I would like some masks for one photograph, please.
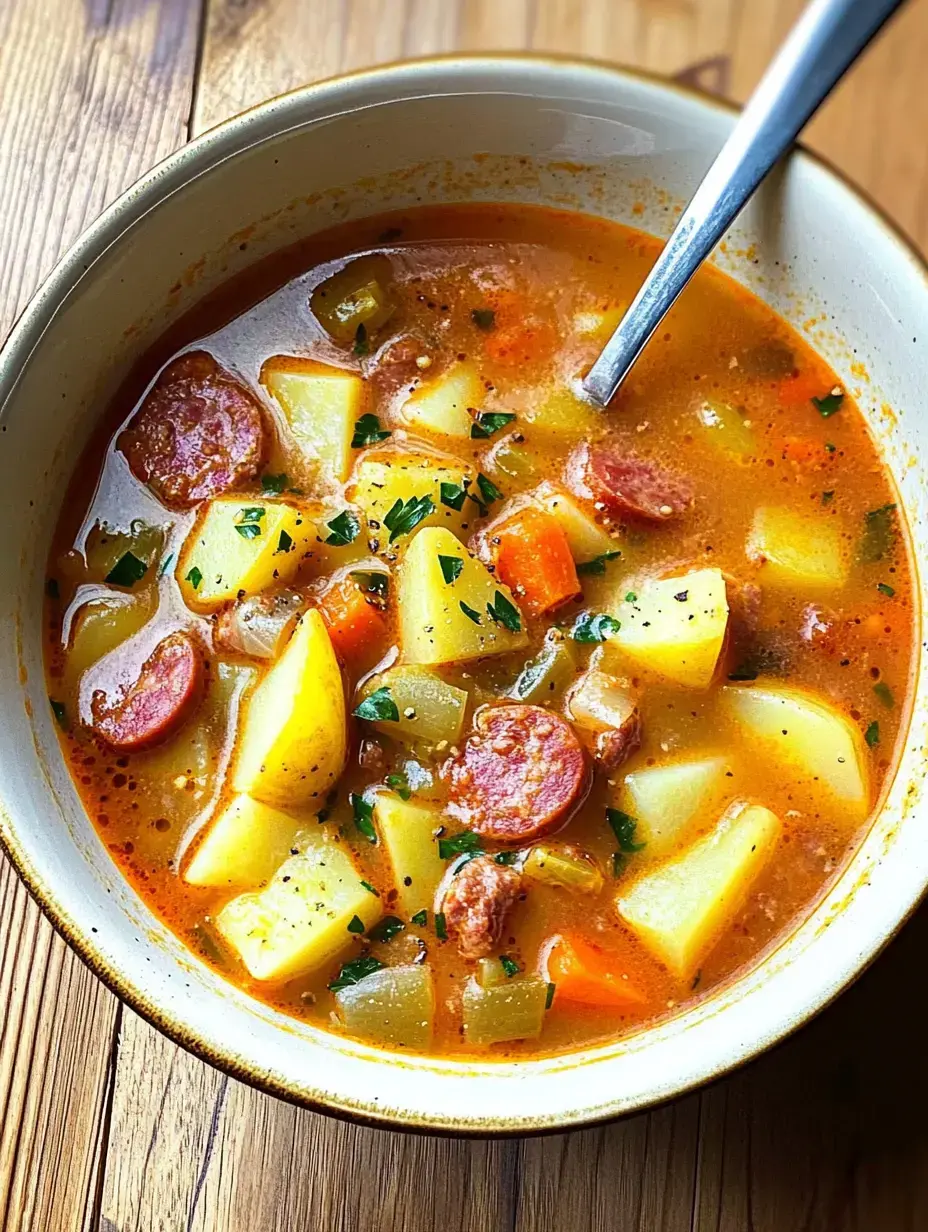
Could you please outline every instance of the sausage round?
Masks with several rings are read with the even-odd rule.
[[[142,666],[137,679],[125,689],[117,701],[111,704],[102,690],[95,692],[90,703],[94,729],[113,750],[129,752],[152,745],[167,737],[183,722],[197,700],[203,673],[203,659],[196,643],[188,633],[177,631],[163,639]]]
[[[577,495],[590,500],[609,517],[616,518],[628,515],[662,523],[683,513],[692,505],[693,493],[689,482],[652,462],[624,452],[617,448],[591,446],[584,444],[577,448],[568,460],[565,476],[568,485]]]
[[[454,937],[461,955],[469,960],[487,956],[499,945],[506,917],[521,892],[522,875],[513,868],[497,864],[491,855],[482,855],[468,862],[452,880],[443,898],[442,907],[447,928]]]
[[[459,755],[446,766],[451,791],[448,811],[478,833],[500,842],[520,843],[543,836],[558,828],[579,804],[588,789],[590,778],[584,750],[571,725],[559,716],[535,705],[489,705],[477,713],[474,732]]]
[[[166,506],[181,510],[252,481],[257,476],[265,453],[265,429],[261,409],[255,397],[205,352],[193,352],[179,358],[163,372],[118,442],[135,476],[149,486]]]

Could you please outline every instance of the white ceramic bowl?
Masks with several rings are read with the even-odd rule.
[[[103,215],[67,254],[18,322],[0,358],[0,484],[6,512],[0,560],[0,615],[9,634],[0,645],[0,786],[2,839],[16,866],[57,927],[112,988],[177,1041],[247,1081],[288,1098],[345,1115],[416,1128],[463,1132],[524,1132],[589,1123],[665,1100],[737,1065],[784,1036],[833,998],[881,948],[916,904],[928,881],[928,815],[923,796],[926,684],[920,673],[907,751],[869,836],[844,874],[803,925],[743,979],[684,1012],[622,1042],[549,1059],[509,1063],[399,1058],[297,1023],[250,999],[193,958],[123,881],[85,815],[59,752],[43,679],[41,635],[42,571],[67,478],[100,413],[140,352],[193,302],[259,256],[338,220],[427,201],[502,200],[567,205],[665,234],[735,120],[729,108],[667,84],[594,64],[535,58],[494,57],[421,62],[362,73],[279,98],[209,132],[152,171]],[[924,465],[919,451],[928,449],[922,361],[928,332],[928,286],[921,261],[857,194],[818,161],[800,152],[748,209],[718,261],[806,333],[859,398],[899,485],[918,558],[928,551]]]

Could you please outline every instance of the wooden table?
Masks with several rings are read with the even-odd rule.
[[[8,867],[0,861],[0,1207],[3,1230],[125,1232],[410,1232],[596,1230],[619,1232],[919,1232],[928,1229],[928,1060],[924,1024],[928,909],[920,913],[863,981],[798,1037],[730,1079],[666,1108],[605,1128],[543,1139],[487,1143],[411,1137],[349,1126],[289,1107],[240,1085],[179,1050],[115,1000],[54,935]],[[802,0],[116,0],[0,0],[0,336],[8,327],[60,252],[105,205],[152,164],[192,136],[267,95],[350,68],[431,52],[529,47],[595,55],[686,77],[734,99],[743,100],[799,9]],[[928,246],[928,3],[915,0],[839,91],[812,127],[809,140],[870,191],[915,239]]]

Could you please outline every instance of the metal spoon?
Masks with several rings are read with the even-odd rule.
[[[608,404],[667,312],[762,181],[841,78],[903,0],[812,0],[764,75],[727,140],[688,205],[636,297],[582,384],[587,395],[602,407]]]

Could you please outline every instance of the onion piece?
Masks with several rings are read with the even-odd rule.
[[[283,590],[270,594],[260,594],[246,597],[229,607],[220,615],[215,634],[218,643],[225,649],[257,659],[272,660],[278,657],[290,635],[297,617],[308,605],[306,596],[296,591]]]

